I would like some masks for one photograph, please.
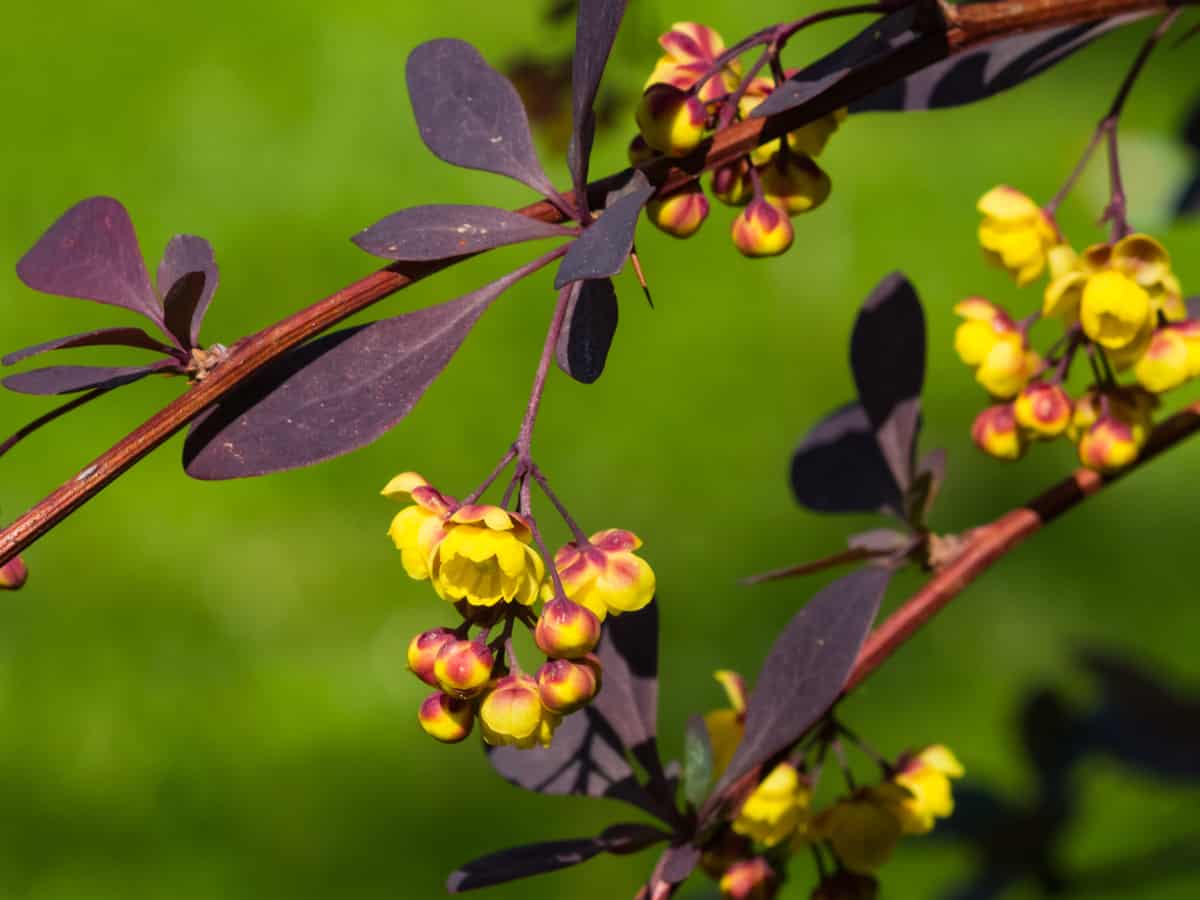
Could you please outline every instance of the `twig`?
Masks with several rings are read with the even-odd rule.
[[[544,343],[525,413],[520,426],[517,440],[515,444],[519,468],[527,475],[532,465],[531,455],[532,432],[539,411],[551,360],[555,352],[572,294],[579,290],[578,283],[572,283],[563,287],[559,292],[556,304]]]

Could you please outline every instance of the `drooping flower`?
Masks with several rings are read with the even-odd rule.
[[[710,209],[708,200],[699,184],[694,182],[664,197],[652,199],[646,206],[647,217],[658,228],[671,236],[683,239],[695,234],[708,216]]]
[[[431,553],[429,569],[435,589],[441,597],[453,601],[464,600],[472,605],[491,606],[501,602],[515,602],[531,606],[537,598],[545,573],[544,562],[531,544],[532,534],[527,522],[518,514],[491,505],[463,505],[447,519],[448,529]]]
[[[601,636],[601,626],[599,617],[585,606],[562,597],[554,597],[545,604],[536,624],[534,634],[536,644],[548,657],[572,659],[585,656],[595,648]]]
[[[494,664],[494,654],[482,639],[469,640],[455,640],[444,643],[439,651],[434,664],[434,675],[439,686],[447,693],[463,699],[473,697],[483,690],[490,680]]]
[[[1032,199],[1013,188],[1002,185],[989,191],[978,200],[977,208],[984,218],[978,229],[978,237],[988,259],[1009,271],[1020,285],[1029,284],[1045,270],[1048,250],[1060,242],[1057,231],[1050,219]]]
[[[711,71],[717,59],[726,49],[723,39],[719,33],[710,27],[692,22],[677,22],[657,40],[665,52],[657,62],[645,86],[661,83],[669,84],[681,90],[690,90],[699,79]],[[699,99],[706,103],[717,100],[736,89],[740,80],[740,67],[736,61],[730,61],[721,71],[709,78],[697,92]]]
[[[418,713],[418,720],[423,730],[438,741],[445,743],[456,743],[465,739],[471,732],[474,722],[474,711],[470,701],[454,697],[441,692],[436,692],[423,700]]]
[[[404,508],[393,518],[388,533],[397,549],[401,551],[402,563],[409,576],[417,580],[429,579],[429,559],[434,548],[445,534],[444,520],[453,508],[454,501],[430,486],[422,476],[413,472],[405,472],[393,478],[382,490],[382,495],[390,499],[411,499],[415,503]]]
[[[957,327],[955,334],[955,350],[967,366],[976,367],[981,365],[1003,334],[1016,333],[1017,327],[1007,313],[995,304],[981,297],[970,297],[955,304],[954,311],[965,320]]]
[[[896,801],[895,809],[905,834],[923,834],[933,830],[935,819],[949,817],[955,808],[950,780],[962,777],[965,769],[951,751],[943,745],[931,745],[915,753],[907,754],[901,758],[891,779],[892,783],[902,788],[906,793]]]
[[[765,200],[754,199],[734,218],[731,227],[731,235],[734,245],[743,255],[753,258],[774,256],[784,253],[792,244],[794,237],[793,227],[785,211]]]
[[[831,191],[830,177],[810,157],[790,154],[773,159],[763,170],[762,179],[763,193],[768,202],[783,209],[790,215],[796,215],[813,210],[825,202]]]
[[[568,598],[590,610],[601,621],[609,614],[615,615],[642,609],[653,599],[656,585],[655,575],[649,564],[634,552],[642,546],[642,542],[634,533],[621,529],[609,529],[592,535],[584,547],[570,541],[555,554],[555,563]]]
[[[895,811],[895,804],[904,791],[895,784],[886,783],[860,789],[819,814],[812,822],[813,836],[829,842],[842,866],[851,872],[868,875],[878,870],[887,860],[902,834],[901,823]]]
[[[1042,366],[1041,357],[1028,346],[1024,335],[1019,331],[1000,333],[976,371],[976,379],[994,398],[1008,399],[1016,396]]]
[[[437,656],[445,645],[456,640],[454,633],[444,628],[434,628],[416,635],[410,642],[407,652],[408,667],[418,678],[432,686],[439,686],[435,673],[435,667]]]
[[[785,762],[777,765],[747,798],[732,825],[734,831],[761,842],[769,848],[789,838],[805,825],[811,798],[811,787],[806,779],[791,765]]]
[[[1154,332],[1147,347],[1134,366],[1134,374],[1140,384],[1152,393],[1163,393],[1184,383],[1190,376],[1193,352],[1189,352],[1189,345],[1184,329],[1169,325],[1158,329]]]

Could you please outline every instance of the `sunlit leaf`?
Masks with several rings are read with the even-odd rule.
[[[199,334],[203,320],[219,282],[219,272],[211,246],[205,239],[191,235],[175,235],[168,244],[157,271],[157,285],[163,299],[165,325],[184,347],[199,347]]]
[[[173,360],[164,360],[141,366],[111,367],[89,366],[52,366],[11,375],[1,380],[4,387],[15,392],[37,395],[50,395],[74,393],[97,388],[110,389],[134,382],[155,372],[178,368],[178,363]]]
[[[572,77],[573,109],[573,129],[568,160],[577,197],[583,197],[595,127],[594,105],[600,81],[618,31],[626,6],[625,0],[580,0],[578,7]]]
[[[575,282],[569,299],[565,318],[556,348],[556,360],[562,371],[581,383],[588,384],[595,382],[602,374],[618,323],[618,301],[611,279],[605,278]]]
[[[1,361],[4,365],[12,365],[24,359],[46,352],[54,350],[93,346],[125,346],[165,353],[171,352],[171,348],[153,338],[144,331],[133,327],[115,327],[98,329],[83,333],[67,336],[17,350],[5,355]]]
[[[602,278],[616,274],[622,269],[632,247],[636,225],[642,209],[654,192],[654,188],[640,171],[632,176],[626,191],[607,206],[602,215],[585,230],[570,246],[556,274],[555,286],[560,288],[573,281]]]
[[[430,261],[462,256],[501,246],[533,240],[572,235],[571,230],[499,208],[475,205],[427,205],[400,210],[354,236],[351,240],[363,250],[381,258],[403,261]]]

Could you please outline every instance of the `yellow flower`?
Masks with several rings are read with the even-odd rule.
[[[829,842],[842,866],[852,872],[865,875],[875,872],[886,862],[902,833],[902,827],[895,811],[896,804],[903,796],[903,790],[894,784],[885,783],[877,786],[861,789],[821,813],[813,820],[812,829],[815,837]]]
[[[801,827],[807,814],[811,798],[811,787],[793,766],[787,763],[779,763],[757,787],[744,803],[732,826],[734,831],[772,847],[789,837]]]
[[[1008,186],[999,186],[989,191],[978,201],[977,208],[984,217],[978,229],[979,240],[989,260],[1009,271],[1020,285],[1028,284],[1040,275],[1045,268],[1049,249],[1060,242],[1057,232],[1051,221],[1037,204],[1026,195]]]
[[[479,709],[479,716],[485,741],[492,746],[510,745],[525,749],[538,745],[549,747],[553,732],[561,720],[542,706],[537,682],[530,676],[523,674],[511,674],[498,680],[484,697]]]
[[[412,499],[416,505],[407,506],[393,518],[387,534],[401,553],[402,564],[409,576],[417,580],[429,579],[429,558],[434,548],[444,535],[444,519],[453,507],[453,501],[431,487],[418,473],[404,472],[392,479],[382,490],[382,495],[390,499]]]
[[[1017,397],[1013,405],[1013,411],[1016,421],[1033,435],[1043,439],[1047,439],[1059,436],[1065,431],[1070,422],[1072,414],[1072,401],[1061,385],[1042,381],[1037,381],[1026,386]]]
[[[1028,446],[1027,436],[1017,425],[1012,404],[1006,403],[988,407],[977,416],[972,426],[972,439],[979,448],[991,456],[1000,459],[1015,460],[1023,456]]]
[[[471,605],[492,606],[501,602],[516,602],[531,606],[537,598],[545,573],[543,560],[531,546],[531,530],[522,517],[495,506],[470,504],[460,507],[448,518],[446,535],[434,546],[430,559],[429,570],[437,594],[452,602],[465,599]]]
[[[657,40],[666,52],[657,62],[644,87],[663,82],[682,90],[690,90],[700,77],[709,71],[716,60],[726,49],[721,35],[712,28],[693,22],[677,22]],[[730,61],[719,74],[710,78],[697,93],[701,101],[710,102],[736,90],[740,80],[740,67],[736,61]]]
[[[1003,334],[1016,332],[1016,326],[1004,310],[982,297],[971,297],[957,303],[953,310],[965,320],[957,327],[955,335],[955,349],[964,363],[972,367],[980,366]]]
[[[1183,330],[1174,326],[1166,326],[1155,331],[1146,349],[1134,367],[1134,373],[1139,383],[1152,393],[1161,393],[1179,386],[1189,377],[1193,352],[1189,354],[1189,344]]]
[[[1114,270],[1108,270],[1089,277],[1083,289],[1080,305],[1080,320],[1087,336],[1107,349],[1118,350],[1133,344],[1153,320],[1153,310],[1148,292],[1125,273]]]
[[[746,701],[744,682],[740,675],[728,670],[719,670],[713,675],[725,690],[730,702],[730,707],[711,711],[705,715],[704,719],[713,752],[713,774],[715,779],[724,772],[743,736]]]
[[[994,397],[1001,399],[1012,398],[1021,391],[1041,366],[1041,359],[1038,354],[1027,347],[1024,336],[1018,331],[1001,333],[976,371],[976,380]]]
[[[932,830],[936,818],[945,818],[952,814],[954,805],[950,779],[963,777],[964,769],[951,751],[943,745],[934,745],[902,758],[891,781],[905,790],[894,806],[905,834],[924,834]]]
[[[655,574],[647,562],[634,553],[643,543],[634,533],[621,529],[609,529],[592,535],[587,545],[582,548],[572,541],[558,550],[554,560],[568,598],[586,607],[602,621],[608,614],[616,615],[641,609],[653,600],[656,584]]]

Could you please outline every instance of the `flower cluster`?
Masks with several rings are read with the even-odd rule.
[[[382,492],[387,498],[412,502],[395,515],[388,531],[409,577],[430,581],[437,595],[450,603],[463,619],[459,626],[431,628],[411,639],[406,660],[413,674],[437,690],[422,702],[418,718],[426,733],[448,744],[466,739],[478,717],[485,742],[492,745],[548,746],[561,718],[587,705],[601,689],[601,666],[594,654],[605,616],[640,609],[653,599],[656,578],[648,564],[634,553],[642,544],[632,533],[615,528],[563,546],[554,557],[561,594],[533,543],[533,530],[527,517],[495,505],[460,503],[430,485],[419,474],[408,472],[395,476]],[[529,628],[546,661],[533,676],[520,671],[510,637],[518,621]],[[502,624],[501,636],[489,641],[492,629]],[[540,615],[531,608],[544,599]]]
[[[634,166],[660,155],[680,157],[690,154],[713,128],[747,116],[775,90],[775,81],[764,77],[744,78],[736,58],[728,57],[722,37],[710,27],[681,21],[658,39],[665,52],[649,77],[635,116],[640,132],[630,146],[629,157]],[[748,257],[775,256],[787,250],[795,239],[790,217],[816,209],[827,199],[832,185],[828,176],[815,161],[846,114],[840,109],[767,144],[713,172],[709,185],[714,196],[727,205],[741,208],[731,224],[731,239],[738,250]],[[695,233],[710,213],[709,201],[700,183],[693,183],[647,205],[647,215],[660,230],[683,239]]]
[[[1133,463],[1151,432],[1159,395],[1200,374],[1200,320],[1189,318],[1167,251],[1149,235],[1133,234],[1077,252],[1063,239],[1053,219],[1028,196],[1003,185],[986,193],[977,204],[982,217],[978,236],[987,258],[1010,272],[1021,287],[1048,273],[1040,308],[1019,323],[991,301],[972,296],[956,305],[955,312],[963,319],[955,334],[956,351],[995,402],[978,415],[971,430],[975,443],[992,457],[1019,459],[1034,441],[1066,437],[1075,443],[1084,466],[1105,472]],[[1039,318],[1058,319],[1064,332],[1044,356],[1030,346],[1029,332]],[[1080,350],[1089,358],[1093,383],[1073,398],[1066,385],[1072,362]],[[1125,372],[1133,377],[1122,384],[1118,377]]]
[[[884,764],[884,776],[878,784],[858,788],[821,811],[812,810],[816,777],[807,770],[803,757],[795,755],[773,767],[744,801],[731,825],[731,836],[704,855],[704,870],[719,880],[724,897],[771,897],[775,874],[764,857],[797,852],[816,844],[829,849],[838,865],[837,874],[818,885],[813,898],[874,897],[876,889],[873,874],[886,862],[901,836],[926,834],[933,829],[936,819],[948,817],[954,809],[951,780],[963,776],[963,768],[952,752],[940,744],[903,754],[894,764]],[[713,748],[714,770],[722,772],[742,735],[745,694],[741,679],[731,672],[717,672],[716,677],[725,688],[732,706],[711,712],[704,718]],[[761,886],[762,894],[754,893],[750,885]]]

